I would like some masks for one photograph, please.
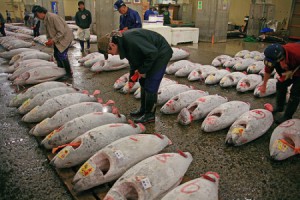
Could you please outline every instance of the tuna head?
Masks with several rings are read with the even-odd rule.
[[[183,108],[180,112],[177,118],[178,123],[183,124],[181,125],[186,125],[190,124],[193,120],[192,118],[191,111],[189,109],[185,108]]]
[[[220,83],[219,83],[221,87],[229,87],[237,85],[238,81],[242,78],[247,76],[243,73],[239,72],[234,72],[224,76],[220,81]]]
[[[277,127],[276,127],[271,136],[269,149],[270,151],[270,156],[275,160],[283,160],[297,154],[300,154],[300,119],[293,119],[286,121],[281,124]]]
[[[127,73],[121,76],[121,77],[116,80],[113,87],[115,88],[113,89],[120,89],[125,86],[125,85],[129,78],[129,73]]]
[[[104,183],[109,182],[118,178],[123,174],[130,168],[137,163],[153,155],[158,153],[162,150],[169,144],[170,144],[170,140],[166,136],[162,135],[142,134],[135,134],[137,135],[128,136],[115,141],[110,144],[93,155],[89,160],[85,162],[76,174],[73,180],[74,185],[73,190],[79,192],[77,191],[82,191]]]
[[[243,77],[238,83],[236,87],[237,91],[242,92],[251,91],[249,90],[254,90],[257,85],[262,82],[262,77],[259,75],[253,74],[249,74],[251,75],[247,75],[244,79]]]
[[[273,123],[273,116],[271,112],[267,110],[263,109],[254,109],[256,110],[252,110],[245,113],[241,116],[233,123],[228,132],[226,138],[225,143],[231,145],[239,146],[249,142],[259,137],[265,133],[270,127]]]

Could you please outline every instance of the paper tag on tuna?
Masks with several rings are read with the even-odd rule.
[[[124,157],[124,153],[123,155],[122,151],[118,150],[117,149],[114,153],[118,159],[120,159]]]
[[[144,189],[145,190],[152,187],[151,183],[150,182],[149,178],[145,177],[147,178],[142,179],[141,182]]]
[[[23,104],[24,107],[27,107],[29,104],[30,99],[27,99]]]

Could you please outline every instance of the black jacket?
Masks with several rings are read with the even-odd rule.
[[[0,12],[0,23],[3,24],[5,23],[5,19],[4,19],[2,14]]]
[[[89,10],[84,9],[83,11],[79,10],[76,14],[75,19],[77,27],[78,25],[81,29],[85,29],[89,28],[92,22],[92,18],[91,14]]]
[[[136,69],[142,74],[146,74],[147,77],[152,75],[163,67],[166,67],[157,63],[160,59],[165,58],[170,59],[173,53],[172,49],[164,37],[157,33],[146,29],[137,28],[133,29],[127,31],[123,33],[123,36],[118,38],[118,46],[120,58],[122,59],[126,58],[129,62],[131,69],[131,75]]]

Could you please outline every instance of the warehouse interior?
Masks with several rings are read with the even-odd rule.
[[[271,44],[276,43],[280,44],[299,43],[300,39],[300,0],[177,0],[173,1],[165,0],[123,0],[128,7],[137,11],[142,19],[143,29],[151,30],[162,35],[173,48],[182,49],[190,55],[185,59],[196,64],[212,65],[212,61],[219,56],[226,55],[233,57],[242,50],[257,51],[263,54],[264,50]],[[273,123],[264,135],[242,146],[229,146],[224,143],[228,128],[210,133],[207,133],[200,129],[203,119],[194,121],[186,127],[178,123],[178,114],[172,115],[166,115],[160,112],[161,106],[157,106],[155,123],[145,125],[147,134],[157,133],[168,137],[173,143],[161,152],[163,153],[180,152],[189,152],[193,157],[192,163],[180,181],[185,182],[205,176],[205,172],[216,172],[220,175],[217,187],[217,198],[211,198],[221,200],[234,199],[238,200],[259,199],[286,199],[295,200],[300,199],[299,147],[295,141],[299,142],[300,131],[298,126],[294,129],[297,134],[296,139],[292,141],[294,156],[282,161],[273,160],[270,154],[270,139],[278,124]],[[110,200],[114,199],[106,196],[109,191],[114,185],[115,181],[109,182],[77,194],[73,189],[73,179],[76,172],[80,169],[81,165],[70,168],[59,169],[50,164],[50,160],[55,156],[49,149],[45,149],[41,143],[44,137],[36,137],[28,133],[36,124],[23,122],[17,108],[8,106],[12,98],[33,85],[17,86],[8,80],[11,74],[4,70],[9,68],[9,61],[5,64],[0,58],[0,104],[2,108],[0,115],[0,189],[0,198],[5,200],[18,199],[39,200],[43,199]],[[93,72],[78,61],[98,51],[97,40],[108,33],[119,28],[120,13],[114,9],[115,0],[84,0],[85,8],[92,13],[91,33],[95,40],[88,51],[81,51],[79,41],[75,39],[73,46],[69,48],[68,56],[73,73],[73,79],[62,82],[70,84],[77,89],[86,91],[90,94],[100,89],[103,102],[113,100],[120,113],[131,119],[129,112],[140,107],[140,101],[134,98],[131,93],[122,94],[112,87],[120,77],[129,71],[128,67],[117,71]],[[0,12],[6,20],[6,10],[11,14],[12,23],[23,28],[25,8],[30,12],[34,5],[39,5],[63,18],[71,28],[75,26],[75,15],[78,10],[78,0],[1,0]],[[263,109],[267,103],[274,105],[276,101],[276,93],[261,99],[253,95],[253,91],[243,93],[237,92],[235,87],[227,88],[222,88],[218,85],[206,85],[203,80],[192,82],[185,78],[167,74],[165,77],[196,89],[205,91],[212,95],[218,95],[226,97],[230,101],[238,100],[249,103],[252,109]],[[156,7],[160,15],[167,6],[170,13],[171,24],[164,25],[157,16],[152,16],[147,20],[143,20],[144,13],[151,7]],[[34,46],[30,47],[53,56],[53,48],[49,48],[37,41],[25,39]],[[300,105],[292,117],[297,121],[300,117]],[[41,22],[40,32],[44,35],[46,30]],[[162,178],[176,176],[169,171]],[[125,199],[141,199],[134,194]],[[0,54],[7,51],[4,47],[0,45]],[[200,186],[192,184],[192,190],[198,190]],[[190,199],[202,199],[198,196]],[[272,30],[265,33],[265,29]],[[10,23],[6,23],[8,29]],[[174,63],[170,61],[169,66]],[[131,187],[126,190],[131,191]],[[26,27],[31,30],[30,26]]]

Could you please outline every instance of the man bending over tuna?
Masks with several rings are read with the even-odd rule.
[[[155,121],[155,114],[158,88],[165,72],[168,63],[171,57],[173,52],[170,46],[163,36],[155,32],[143,29],[137,28],[122,33],[118,32],[113,32],[102,37],[98,41],[98,46],[99,52],[104,54],[107,58],[107,53],[114,55],[119,55],[121,59],[126,58],[130,64],[130,76],[129,78],[131,86],[138,79],[141,86],[141,105],[139,110],[130,113],[131,116],[135,118],[134,123],[147,123]]]

